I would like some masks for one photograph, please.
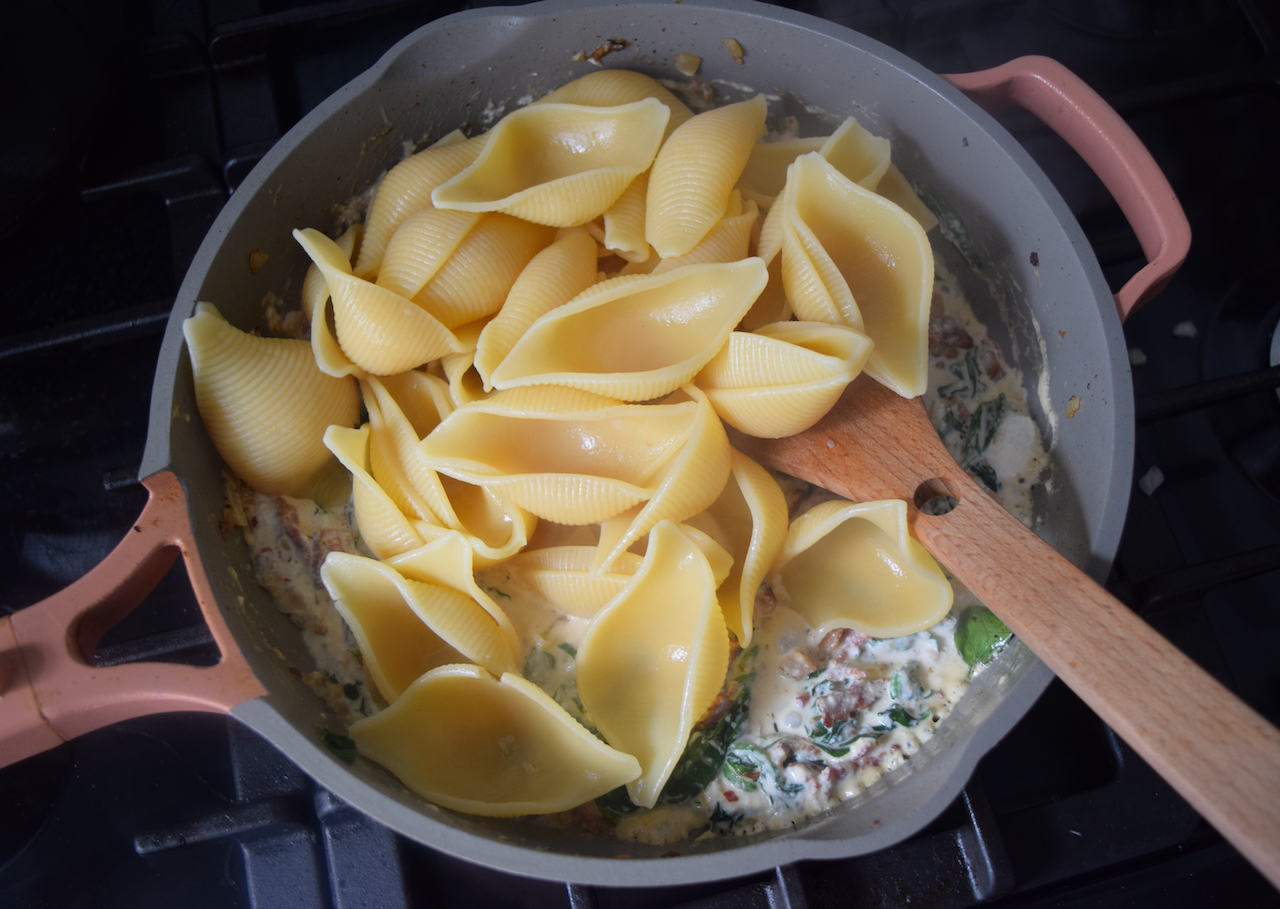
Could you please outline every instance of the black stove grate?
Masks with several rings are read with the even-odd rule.
[[[696,907],[803,907],[1280,906],[1280,896],[1060,683],[1055,682],[1021,724],[986,757],[958,801],[917,837],[870,857],[787,866],[742,880],[637,891],[530,881],[461,863],[397,836],[330,796],[253,733],[224,717],[176,713],[124,722],[0,771],[0,905],[17,906],[409,907],[414,906]],[[9,318],[0,334],[1,609],[12,613],[64,587],[103,557],[133,522],[146,497],[137,480],[158,343],[181,275],[217,211],[258,159],[289,126],[419,24],[462,8],[462,2],[231,0],[71,0],[56,7],[20,6],[25,33],[53,35],[51,47],[19,42],[20,85],[32,87],[13,122],[25,127],[0,138],[5,157],[29,165],[0,175],[0,249]],[[1279,376],[1265,356],[1279,315],[1280,228],[1267,201],[1280,198],[1274,148],[1280,147],[1280,14],[1263,0],[1071,3],[1064,0],[802,0],[788,4],[874,36],[942,73],[984,68],[1028,52],[1054,55],[1102,92],[1152,149],[1185,204],[1195,235],[1190,259],[1165,293],[1128,323],[1140,422],[1135,491],[1111,587],[1118,595],[1272,721],[1280,723],[1280,666],[1269,643],[1280,630],[1280,507],[1264,455],[1280,423]],[[1059,140],[1030,118],[1012,113],[1004,120],[1057,183],[1116,287],[1141,265],[1138,243],[1098,181]],[[98,649],[102,664],[152,658],[206,664],[217,657],[179,568]]]

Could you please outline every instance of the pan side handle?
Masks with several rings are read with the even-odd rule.
[[[1013,104],[1032,112],[1059,135],[1086,161],[1116,200],[1138,238],[1148,262],[1114,295],[1122,321],[1160,292],[1185,259],[1190,245],[1191,229],[1175,193],[1154,158],[1123,119],[1093,89],[1061,63],[1044,56],[1025,56],[988,70],[942,77],[982,106],[992,109]]]
[[[53,596],[0,621],[0,766],[11,764],[91,730],[137,716],[170,711],[227,712],[239,703],[267,693],[250,669],[216,605],[194,541],[184,490],[173,472],[163,471],[142,481],[149,491],[148,503],[130,531],[108,557],[78,581]],[[164,663],[135,663],[109,667],[96,667],[91,660],[102,635],[140,603],[165,574],[180,552],[185,560],[188,574],[207,625],[221,653],[221,662],[206,668]]]

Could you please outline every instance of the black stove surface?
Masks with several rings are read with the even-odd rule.
[[[1005,907],[1280,906],[1280,895],[1058,681],[985,759],[958,801],[918,836],[874,856],[797,864],[741,880],[635,891],[530,881],[456,861],[389,832],[319,788],[274,749],[231,719],[207,714],[167,714],[117,724],[0,771],[0,905],[16,907],[472,907]],[[129,528],[146,499],[137,479],[159,340],[182,273],[221,205],[264,152],[294,122],[418,25],[463,8],[463,3],[392,0],[68,0],[56,5],[20,0],[12,6],[6,129],[0,132],[0,256],[6,320],[0,331],[0,611],[12,613],[60,589],[96,564]],[[1272,337],[1280,320],[1280,167],[1280,10],[1263,0],[849,0],[802,0],[785,4],[869,34],[942,73],[982,69],[1030,52],[1056,57],[1095,87],[1131,124],[1167,173],[1193,224],[1192,254],[1164,293],[1127,323],[1139,420],[1135,487],[1110,589],[1271,721],[1280,717],[1280,413]],[[1063,192],[1115,289],[1141,265],[1139,244],[1099,182],[1064,144],[1028,116],[1003,118]],[[150,658],[205,664],[217,658],[180,568],[100,645],[100,663]]]

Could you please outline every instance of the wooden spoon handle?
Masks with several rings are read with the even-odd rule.
[[[944,483],[961,504],[943,516],[915,515],[912,528],[919,540],[997,615],[1079,696],[1278,888],[1280,884],[1280,732],[1130,610],[1009,514],[961,470],[947,473]]]

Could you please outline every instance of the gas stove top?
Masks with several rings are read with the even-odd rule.
[[[1280,906],[1280,895],[1060,683],[1055,682],[1023,721],[982,761],[959,800],[920,834],[884,852],[851,860],[801,863],[749,878],[697,886],[628,890],[530,881],[457,861],[394,835],[316,786],[281,754],[231,719],[207,714],[162,714],[109,727],[0,771],[0,905],[11,906],[411,907],[416,906],[724,907]],[[12,127],[0,139],[0,218],[6,322],[0,333],[1,611],[14,612],[58,590],[94,566],[130,527],[146,498],[137,480],[159,340],[181,276],[214,216],[257,160],[290,125],[418,25],[464,8],[459,2],[232,0],[70,2],[18,7]],[[1280,198],[1280,13],[1264,0],[1082,3],[1074,0],[801,0],[787,5],[871,35],[941,73],[982,69],[1031,52],[1056,57],[1096,88],[1133,126],[1168,175],[1193,225],[1192,254],[1162,295],[1127,322],[1139,425],[1131,508],[1109,588],[1273,723],[1280,718],[1280,462],[1280,370],[1273,340],[1280,317],[1280,226],[1269,203]],[[1003,118],[1063,193],[1116,289],[1142,264],[1138,242],[1099,182],[1063,143],[1027,115]],[[100,664],[153,658],[208,666],[218,656],[179,566],[99,647]]]

